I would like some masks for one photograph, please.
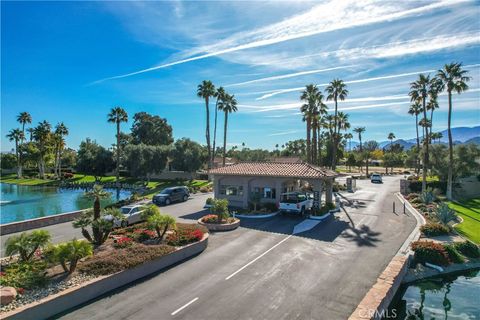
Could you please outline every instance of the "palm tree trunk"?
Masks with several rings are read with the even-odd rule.
[[[307,157],[307,162],[310,162],[311,158],[311,121],[309,117],[308,116],[306,120],[307,130],[307,139],[306,143],[307,143],[306,149]]]
[[[18,141],[19,140],[15,139],[15,149],[17,160],[17,178],[20,179],[21,177],[21,164],[19,150],[19,146]]]
[[[222,162],[223,166],[225,166],[226,156],[226,148],[227,132],[228,114],[228,112],[225,112],[224,130],[224,134],[223,149],[223,158]]]
[[[119,176],[120,158],[120,121],[117,120],[117,134],[116,159],[116,173],[115,171],[116,179],[116,187],[118,190],[119,186]]]
[[[418,121],[418,115],[417,113],[415,114],[416,120],[416,127],[417,145],[417,151],[420,152],[420,143],[419,138]],[[419,158],[417,155],[416,160],[416,172],[418,175],[419,171]]]
[[[59,149],[58,162],[58,175],[61,180],[61,149]]]
[[[422,175],[422,192],[426,192],[426,182],[428,167],[428,154],[429,150],[428,145],[428,132],[426,108],[426,102],[425,97],[423,97],[422,102],[423,102],[424,124],[424,129],[425,135],[423,145],[424,143],[425,150],[424,148]]]
[[[451,129],[451,125],[452,103],[452,98],[451,91],[448,91],[448,103],[449,107],[448,112],[448,129],[449,151],[449,160],[448,169],[447,184],[447,188],[446,193],[447,199],[451,200],[452,199],[452,195],[453,173],[453,141]]]
[[[337,106],[337,98],[336,95],[334,100],[335,102],[334,130],[334,133],[332,141],[332,165],[332,170],[335,170],[336,166],[336,162],[337,146],[337,129],[338,123],[337,125],[338,120],[337,117],[338,113]]]
[[[208,154],[208,168],[210,169],[212,166],[211,152],[210,137],[209,117],[209,101],[208,97],[205,98],[206,108],[206,134],[205,132],[206,137]]]
[[[317,160],[317,123],[315,118],[312,123],[312,131],[313,135],[312,140],[312,153],[311,158],[312,156],[311,162],[312,164],[316,164]]]
[[[214,134],[212,152],[211,159],[212,165],[213,165],[215,157],[216,151],[216,141],[217,123],[218,105],[218,97],[216,103],[215,107],[215,111],[214,128]]]
[[[322,147],[321,136],[321,128],[319,124],[317,130],[318,130],[317,134],[318,144],[318,160],[317,165],[321,166],[322,164],[322,156],[321,151]]]

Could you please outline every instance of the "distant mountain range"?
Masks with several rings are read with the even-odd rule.
[[[471,143],[480,144],[480,125],[475,127],[460,127],[452,128],[452,133],[454,144]],[[416,145],[416,138],[406,140],[402,139],[393,140],[393,144],[399,144],[403,147],[405,151]],[[441,131],[442,139],[440,139],[440,143],[448,143],[448,134],[447,130],[443,130],[445,131]],[[387,140],[379,143],[380,148],[383,148],[391,144],[391,142]],[[355,141],[351,141],[351,149],[358,147],[359,143]],[[347,150],[350,146],[347,142]],[[434,142],[438,144],[438,140]]]

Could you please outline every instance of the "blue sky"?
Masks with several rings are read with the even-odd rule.
[[[4,137],[10,129],[18,126],[14,119],[20,111],[30,111],[35,123],[45,119],[54,124],[63,120],[70,130],[67,142],[70,147],[77,148],[81,140],[89,137],[106,146],[114,142],[114,127],[106,122],[106,115],[111,107],[121,104],[132,117],[135,112],[144,111],[165,117],[172,126],[175,138],[188,137],[204,144],[205,114],[203,101],[196,97],[196,85],[206,78],[223,86],[237,97],[240,109],[229,120],[229,145],[245,143],[249,147],[273,148],[275,144],[304,137],[305,126],[299,114],[301,86],[316,82],[321,88],[335,77],[347,82],[350,95],[338,107],[349,114],[352,127],[367,126],[365,139],[385,140],[389,132],[394,132],[399,139],[415,137],[414,119],[407,114],[409,84],[422,71],[433,73],[444,64],[453,61],[462,61],[472,76],[470,91],[454,98],[453,126],[474,126],[480,124],[480,2],[470,1],[358,1],[316,2],[300,1],[290,2],[219,1],[209,2],[1,2],[1,150],[9,150],[13,145]],[[434,115],[434,131],[445,130],[447,111],[445,96],[441,96],[439,109]],[[126,132],[132,125],[123,125]]]

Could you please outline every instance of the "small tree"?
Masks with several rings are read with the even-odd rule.
[[[51,237],[49,232],[45,230],[37,230],[30,233],[25,232],[19,235],[15,236],[11,236],[6,242],[6,254],[10,256],[15,254],[19,254],[21,261],[26,262],[30,261],[37,250],[46,246],[50,241]]]
[[[229,218],[229,212],[228,207],[229,203],[227,199],[214,199],[212,205],[211,209],[211,213],[217,215],[217,222],[220,223],[225,219]]]
[[[355,166],[357,162],[355,158],[355,155],[354,154],[350,152],[347,159],[346,164],[349,168],[349,171],[351,171],[352,166]]]
[[[76,269],[79,260],[85,257],[93,255],[92,245],[90,243],[73,239],[74,240],[50,247],[46,255],[48,260],[55,263],[59,263],[67,274],[72,274]]]
[[[250,202],[253,204],[254,208],[254,212],[258,211],[257,210],[257,206],[260,204],[261,200],[261,196],[260,193],[256,192],[252,192],[250,196]]]
[[[110,208],[100,212],[97,217],[94,213],[94,210],[89,210],[85,212],[78,218],[72,223],[74,228],[81,228],[82,235],[91,243],[97,246],[101,245],[107,240],[109,235],[113,228],[113,220],[116,219],[122,220],[125,217],[120,213],[119,209],[114,208]],[[92,234],[88,231],[87,227],[91,227],[92,231]]]
[[[148,217],[147,222],[149,227],[154,229],[157,233],[159,239],[158,242],[161,242],[167,231],[169,227],[177,228],[176,227],[176,222],[175,218],[169,215],[162,215],[159,211]]]

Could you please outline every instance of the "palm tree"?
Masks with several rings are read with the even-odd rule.
[[[17,177],[19,180],[22,176],[22,162],[21,164],[19,145],[22,140],[23,142],[24,136],[24,135],[23,131],[17,128],[18,129],[11,129],[7,135],[6,136],[9,140],[10,141],[14,141],[15,143],[15,151],[17,162]]]
[[[223,166],[225,166],[226,154],[227,129],[228,123],[228,114],[237,111],[237,102],[236,98],[232,95],[226,94],[226,95],[223,100],[219,102],[218,106],[219,110],[223,111],[225,115],[224,124],[224,131],[223,152],[223,161],[222,159]]]
[[[346,134],[345,134],[344,138],[348,141],[349,151],[351,151],[351,140],[353,137],[352,133],[348,133]]]
[[[212,149],[212,164],[213,162],[215,157],[216,149],[216,141],[217,123],[218,105],[220,101],[224,99],[226,93],[223,87],[218,87],[220,88],[217,88],[215,93],[216,101],[215,111],[214,128],[213,146]]]
[[[206,115],[206,138],[208,154],[208,168],[212,168],[212,152],[210,142],[210,132],[209,101],[210,97],[215,97],[215,87],[211,81],[207,80],[203,80],[201,84],[198,85],[197,90],[197,96],[201,98],[205,99]]]
[[[333,150],[332,155],[332,170],[335,170],[336,164],[336,157],[339,140],[337,136],[340,129],[338,126],[338,117],[337,119],[338,111],[338,99],[344,100],[348,94],[348,90],[346,89],[346,85],[343,80],[337,79],[333,79],[330,83],[325,90],[328,93],[327,100],[333,100],[335,104],[335,108],[334,119],[335,123],[334,128],[334,133],[332,146]]]
[[[121,138],[120,131],[120,126],[121,122],[128,122],[128,114],[122,107],[118,106],[111,109],[107,120],[110,123],[116,123],[116,141],[117,139],[116,148],[116,167],[115,171],[116,177],[116,184],[117,190],[119,187],[119,180],[120,176],[119,172],[120,164],[120,157],[121,147],[120,142]]]
[[[423,153],[422,174],[422,192],[426,191],[426,177],[428,169],[428,153],[429,155],[428,138],[429,134],[428,132],[427,103],[427,98],[431,89],[431,88],[434,83],[429,75],[420,74],[418,79],[410,84],[411,91],[409,93],[412,102],[420,102],[422,105],[422,110],[424,117],[424,139],[423,144],[425,149]]]
[[[313,120],[316,114],[318,113],[317,109],[317,102],[322,99],[319,91],[316,85],[310,83],[301,94],[300,99],[306,103],[301,106],[301,111],[303,115],[303,119],[306,123],[307,129],[307,162],[313,163],[314,161],[315,153],[313,149],[316,149],[317,135],[316,129],[316,125]],[[311,138],[312,129],[314,129],[313,133],[314,139]]]
[[[57,125],[54,132],[55,148],[55,162],[56,166],[55,167],[55,172],[56,174],[60,179],[61,175],[61,160],[62,152],[65,146],[65,142],[64,137],[65,136],[69,134],[68,128],[65,126],[63,122],[62,122],[58,124]]]
[[[96,221],[100,219],[101,209],[101,205],[100,200],[109,198],[111,195],[109,192],[105,191],[101,185],[95,184],[93,187],[93,189],[85,193],[85,196],[89,198],[94,200],[93,209],[93,220]],[[99,234],[102,230],[95,225],[92,225],[92,231],[94,239],[102,238]]]
[[[409,111],[407,112],[411,115],[415,115],[416,130],[417,142],[417,148],[420,149],[420,143],[419,136],[418,125],[419,121],[418,120],[418,116],[422,111],[421,104],[417,101],[415,101],[410,107]]]
[[[358,134],[359,140],[360,153],[362,153],[363,152],[362,147],[362,132],[363,134],[366,130],[365,127],[357,127],[353,129],[354,132]]]
[[[27,128],[27,130],[26,130],[29,134],[29,141],[32,142],[33,140],[33,136],[34,128]]]
[[[38,126],[34,128],[33,133],[33,138],[37,144],[39,152],[39,164],[38,162],[39,170],[39,175],[42,180],[45,176],[45,157],[47,153],[50,149],[51,135],[51,127],[50,123],[46,121],[43,121],[38,124]]]
[[[392,146],[393,141],[396,137],[394,133],[392,132],[390,133],[389,133],[387,138],[388,138],[389,141],[390,139],[390,148],[391,150]]]
[[[32,123],[32,119],[31,115],[27,112],[21,112],[17,117],[17,122],[19,122],[22,126],[22,130],[24,138],[22,140],[22,144],[25,137],[25,126],[27,123],[30,124]]]
[[[452,92],[456,92],[459,94],[469,89],[467,83],[471,79],[466,75],[468,71],[462,69],[462,63],[456,63],[452,62],[452,63],[445,65],[443,69],[438,70],[437,76],[440,81],[440,91],[446,90],[448,95],[448,129],[449,151],[449,160],[447,184],[447,198],[452,200],[453,167],[453,140],[451,130],[452,101]]]

